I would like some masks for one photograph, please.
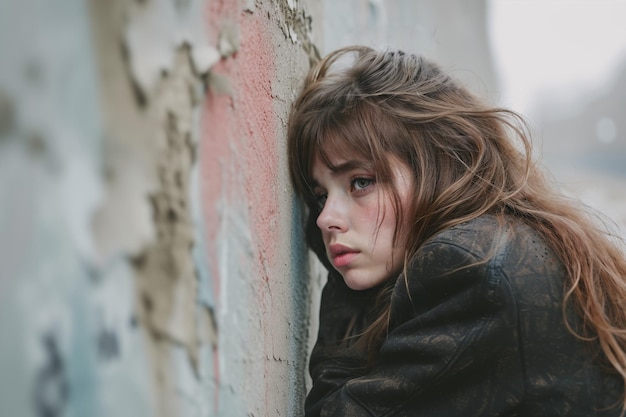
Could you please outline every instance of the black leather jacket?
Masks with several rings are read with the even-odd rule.
[[[319,336],[311,357],[310,368],[313,384],[305,405],[307,416],[431,416],[435,417],[458,416],[581,416],[620,416],[621,381],[602,360],[598,346],[575,337],[566,329],[562,306],[564,294],[564,270],[555,255],[532,229],[512,217],[500,222],[492,216],[487,215],[444,231],[430,239],[413,259],[408,269],[408,279],[401,275],[393,287],[389,331],[375,363],[366,370],[366,357],[357,350],[348,348],[344,337],[350,322],[355,320],[366,321],[373,302],[372,291],[360,292],[349,290],[335,272],[331,274],[322,295]],[[570,309],[568,319],[574,327],[581,326],[579,317]]]

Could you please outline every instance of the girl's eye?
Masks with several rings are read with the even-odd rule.
[[[352,180],[351,186],[354,191],[359,191],[363,190],[367,188],[375,183],[375,179],[371,178],[364,178],[360,177]]]

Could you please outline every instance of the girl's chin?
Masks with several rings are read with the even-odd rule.
[[[362,290],[366,290],[378,285],[378,281],[373,283],[366,279],[351,276],[351,274],[347,274],[342,274],[343,279],[346,284],[350,289],[359,291]]]
[[[353,290],[365,290],[373,288],[381,284],[391,278],[395,274],[392,274],[386,277],[364,277],[357,274],[355,270],[349,270],[345,272],[339,271],[348,287]]]

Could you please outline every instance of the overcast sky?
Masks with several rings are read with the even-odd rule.
[[[524,113],[529,112],[533,98],[542,93],[554,97],[560,97],[566,103],[578,95],[602,86],[622,60],[626,59],[626,0],[490,0],[490,33],[500,79],[503,83],[504,94],[502,103]]]

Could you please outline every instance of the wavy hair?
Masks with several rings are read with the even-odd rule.
[[[307,243],[328,269],[333,270],[326,256],[320,231],[314,223],[321,210],[311,187],[312,163],[316,155],[328,164],[330,153],[344,156],[357,154],[372,162],[377,178],[393,198],[397,216],[409,216],[411,226],[406,247],[405,264],[428,238],[447,228],[488,213],[500,216],[511,214],[517,216],[540,233],[562,261],[567,273],[564,308],[572,303],[583,319],[583,329],[575,329],[565,321],[571,332],[584,340],[597,340],[607,360],[626,382],[626,263],[622,244],[598,216],[581,203],[558,192],[533,159],[530,135],[523,119],[512,111],[488,105],[459,84],[438,66],[422,57],[397,51],[377,51],[367,47],[353,46],[335,51],[316,64],[309,73],[302,91],[294,104],[288,127],[288,151],[290,175],[296,192],[302,197],[308,209],[306,228]],[[414,181],[413,199],[407,213],[400,212],[399,197],[391,181],[390,155],[398,158],[411,168]],[[376,353],[388,330],[388,301],[377,318],[360,337],[371,353]],[[388,297],[391,286],[387,285],[381,292],[381,298]]]

